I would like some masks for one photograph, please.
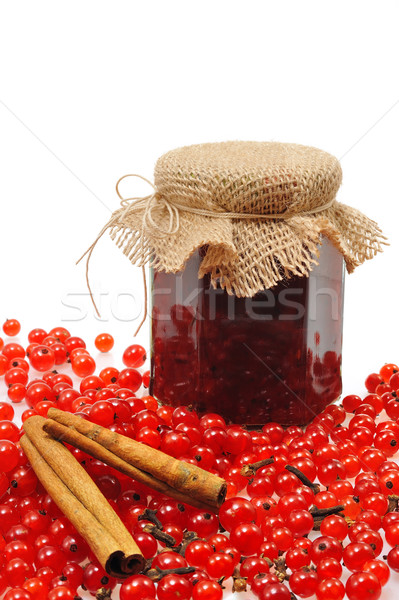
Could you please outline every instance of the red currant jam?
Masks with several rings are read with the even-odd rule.
[[[216,412],[224,416],[226,420],[242,424],[261,425],[269,421],[276,421],[284,425],[305,425],[341,394],[341,359],[344,269],[342,256],[327,239],[323,237],[320,249],[319,264],[315,266],[309,277],[293,277],[251,298],[238,298],[219,288],[213,289],[208,276],[198,280],[198,269],[202,256],[201,251],[196,251],[182,272],[175,274],[152,271],[152,338],[151,381],[150,392],[162,402],[173,406],[190,405],[199,413]]]

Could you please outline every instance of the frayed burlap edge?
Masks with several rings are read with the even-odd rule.
[[[341,203],[335,202],[332,207],[316,215],[298,215],[282,220],[261,221],[255,220],[245,221],[237,219],[214,219],[204,216],[181,212],[179,229],[175,234],[160,238],[147,229],[143,230],[143,214],[140,210],[128,215],[123,208],[115,212],[109,226],[111,238],[134,265],[142,266],[148,264],[156,270],[175,273],[183,270],[188,259],[197,249],[205,246],[207,250],[199,269],[199,279],[210,273],[211,284],[239,297],[251,297],[261,290],[270,288],[283,280],[287,280],[294,276],[308,276],[318,259],[321,236],[327,237],[343,256],[349,273],[365,261],[374,257],[386,244],[386,240],[377,224],[357,210]]]

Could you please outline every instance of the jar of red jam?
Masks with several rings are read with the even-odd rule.
[[[269,289],[261,291],[251,298],[239,298],[211,285],[209,274],[198,280],[198,271],[205,249],[196,250],[187,262],[185,269],[177,274],[152,271],[151,374],[151,394],[171,406],[188,405],[200,413],[216,412],[229,421],[254,425],[260,425],[270,421],[276,421],[286,425],[307,423],[332,402],[339,398],[341,391],[341,362],[343,310],[344,264],[342,254],[325,238],[321,240],[319,262],[307,277],[296,276]]]
[[[304,425],[341,395],[341,366],[344,274],[380,251],[384,238],[377,224],[358,211],[337,201],[336,196],[342,177],[339,161],[326,152],[310,147],[270,142],[226,142],[185,147],[166,153],[156,163],[153,193],[139,200],[125,200],[108,225],[112,236],[134,264],[151,265],[151,392],[162,404],[190,406],[201,414],[217,411],[229,422],[259,426],[269,421],[276,421],[284,425]]]

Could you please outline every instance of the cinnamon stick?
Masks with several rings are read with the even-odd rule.
[[[48,418],[44,426],[45,431],[52,434],[56,439],[63,440],[111,466],[119,471],[160,492],[190,505],[209,510],[214,510],[219,507],[225,498],[227,486],[223,479],[196,466],[178,460],[156,449],[150,447],[69,413],[51,407],[48,413]]]
[[[29,460],[38,478],[58,506],[88,544],[106,571],[114,577],[123,578],[139,572],[144,567],[144,559],[137,545],[113,509],[81,465],[76,460],[63,444],[46,434],[43,429],[45,418],[38,416],[33,416],[24,423],[25,434],[21,439],[21,445]]]

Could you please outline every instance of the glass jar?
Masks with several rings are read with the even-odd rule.
[[[114,212],[87,254],[89,260],[98,239],[109,229],[112,239],[134,265],[152,266],[152,355],[150,393],[164,404],[191,406],[201,414],[217,411],[228,421],[257,427],[274,420],[286,425],[304,425],[340,396],[344,265],[349,273],[382,250],[386,238],[376,223],[358,210],[338,201],[336,197],[342,181],[342,170],[338,160],[327,152],[313,147],[275,142],[230,141],[187,146],[169,151],[158,159],[154,171],[154,183],[149,194],[140,199],[133,193],[124,198],[118,185],[130,175],[123,176],[116,185],[122,206]],[[315,253],[320,254],[315,266]]]
[[[292,277],[271,288],[258,293],[253,298],[240,298],[212,285],[209,274],[199,280],[198,269],[207,248],[197,249],[187,262],[184,270],[178,273],[168,273],[152,270],[151,379],[150,393],[163,403],[175,406],[188,405],[200,413],[216,412],[224,416],[227,422],[259,426],[269,421],[276,421],[284,425],[305,425],[341,394],[341,361],[343,310],[344,264],[342,254],[325,238],[321,238],[319,261],[307,277]]]

